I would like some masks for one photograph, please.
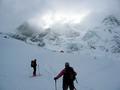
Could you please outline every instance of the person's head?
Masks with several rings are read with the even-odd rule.
[[[36,59],[33,60],[36,62]]]
[[[65,64],[65,68],[71,67],[70,66],[68,62],[67,61]]]

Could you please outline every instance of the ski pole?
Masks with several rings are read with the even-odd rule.
[[[78,85],[78,81],[76,77],[76,82]]]
[[[55,90],[57,90],[57,83],[55,79]]]
[[[75,76],[75,80],[78,85],[78,81],[76,77]]]
[[[39,63],[38,66],[38,74],[40,75],[39,67]]]

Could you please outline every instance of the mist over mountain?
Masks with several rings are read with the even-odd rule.
[[[81,52],[85,50],[90,50],[99,51],[116,53],[120,53],[120,30],[119,32],[120,26],[120,18],[114,15],[109,15],[101,19],[100,22],[96,24],[91,27],[87,26],[88,25],[85,21],[83,24],[77,23],[78,24],[74,23],[55,23],[51,26],[47,28],[38,27],[37,25],[30,22],[29,21],[24,23],[21,25],[16,29],[16,33],[8,33],[7,35],[8,37],[23,41],[28,44],[46,48],[53,51],[62,51],[70,53],[73,52]],[[85,23],[87,24],[84,24]]]
[[[49,49],[50,50],[56,51],[60,51],[62,50],[66,52],[78,52],[87,49],[97,51],[95,50],[99,50],[107,52],[113,52],[115,53],[120,51],[119,48],[120,47],[119,42],[120,17],[120,10],[119,12],[120,1],[118,0],[73,0],[65,0],[67,1],[61,0],[51,0],[51,2],[48,0],[36,0],[31,2],[28,0],[24,0],[19,1],[13,0],[12,1],[6,0],[1,0],[1,4],[0,8],[1,12],[0,21],[1,25],[0,26],[1,33],[0,35],[4,37],[5,34],[5,38],[8,37],[23,41],[23,42],[37,46]]]

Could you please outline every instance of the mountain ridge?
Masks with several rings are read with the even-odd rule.
[[[43,28],[35,28],[35,26],[30,24],[26,22],[21,25],[17,28],[17,32],[15,33],[0,33],[2,36],[2,34],[6,36],[5,38],[8,37],[23,41],[24,42],[29,44],[36,45],[40,47],[44,47],[48,49],[56,51],[60,51],[62,50],[69,53],[73,52],[77,52],[86,49],[94,50],[99,49],[102,51],[109,52],[109,51],[113,53],[120,53],[120,36],[119,38],[120,32],[119,30],[120,26],[120,22],[119,18],[116,17],[112,15],[108,15],[110,16],[105,17],[100,24],[100,25],[94,27],[86,30],[81,30],[81,28],[79,25],[75,25],[71,26],[67,25],[60,28],[62,29],[55,30],[58,28],[48,28],[44,30],[41,29]],[[63,32],[60,32],[60,30],[63,30]]]

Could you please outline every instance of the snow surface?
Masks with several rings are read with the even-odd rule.
[[[103,53],[101,52],[95,53],[92,51],[87,51],[80,53],[68,53],[52,52],[48,50],[38,47],[34,47],[31,45],[26,44],[17,40],[11,39],[7,39],[0,37],[0,64],[0,90],[55,90],[54,76],[56,76],[60,70],[64,68],[64,63],[68,61],[72,67],[76,70],[77,73],[78,85],[75,81],[75,85],[77,89],[78,90],[120,90],[120,85],[119,87],[120,81],[120,77],[119,79],[120,73],[120,69],[119,71],[120,65],[120,56],[116,54],[117,55],[113,55],[109,53]],[[31,59],[33,59],[36,58],[39,65],[39,72],[37,68],[37,74],[40,72],[42,75],[39,77],[35,77],[31,78],[32,73],[32,69],[30,66]],[[62,90],[62,78],[60,78],[57,82],[57,86],[58,90]]]

